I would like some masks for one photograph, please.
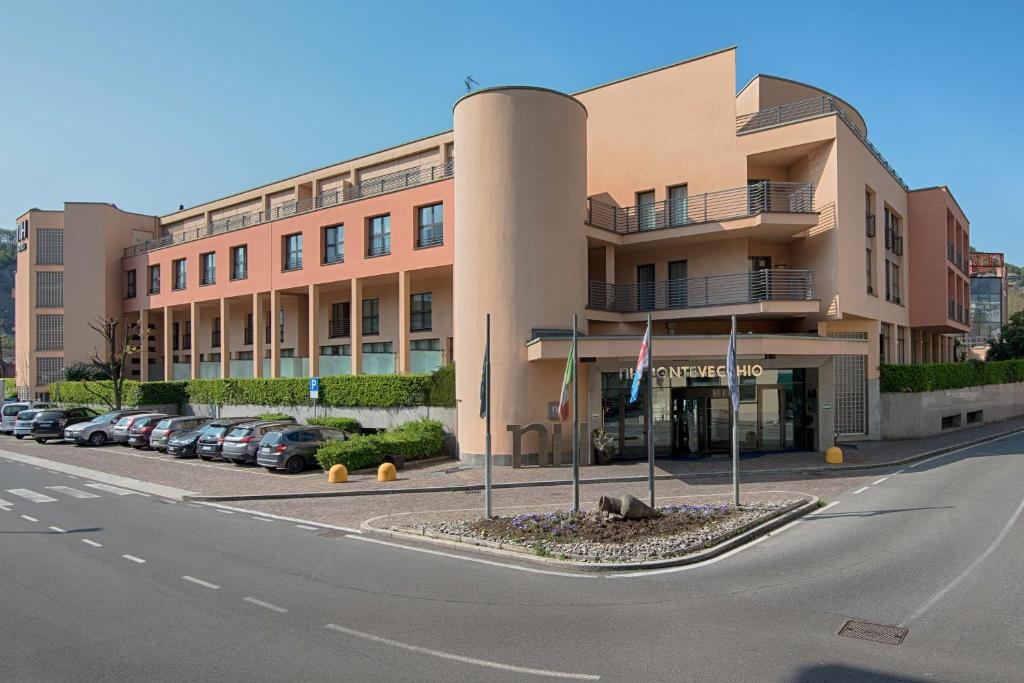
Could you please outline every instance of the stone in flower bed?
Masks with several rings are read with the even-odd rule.
[[[754,503],[738,507],[726,503],[688,504],[659,507],[660,516],[648,519],[614,519],[607,512],[593,511],[538,513],[488,519],[426,522],[414,525],[417,533],[455,537],[471,542],[475,541],[530,550],[539,555],[586,562],[636,562],[680,556],[705,548],[743,531],[804,501],[797,499]]]

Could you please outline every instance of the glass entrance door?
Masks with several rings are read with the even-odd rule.
[[[781,387],[777,386],[758,387],[758,448],[762,450],[780,450],[787,447],[785,414],[785,392]]]

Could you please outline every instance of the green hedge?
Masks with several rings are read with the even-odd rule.
[[[257,415],[262,420],[273,421],[294,422],[295,420],[294,416],[286,413],[278,412],[268,412]]]
[[[974,361],[956,363],[913,365],[883,365],[880,369],[880,387],[882,392],[917,392],[942,390],[985,385],[1024,382],[1024,360],[1009,360],[988,362]]]
[[[142,405],[160,405],[169,404],[181,407],[186,401],[186,381],[160,382],[140,382],[126,379],[123,386],[123,406],[130,407]],[[76,404],[104,404],[103,397],[109,402],[113,401],[112,383],[108,380],[101,381],[77,382],[66,381],[51,383],[50,394],[52,400],[59,403]]]
[[[451,364],[439,368],[430,375],[430,384],[428,390],[428,405],[446,407],[455,407],[456,403],[455,392],[455,366]]]
[[[358,434],[361,430],[361,425],[355,418],[345,417],[321,417],[308,420],[309,424],[337,429],[352,434]]]
[[[3,378],[4,388],[4,399],[12,398],[16,398],[18,394],[16,380],[12,378]]]
[[[443,426],[438,420],[422,419],[407,423],[391,431],[375,435],[361,436],[354,436],[345,441],[333,441],[327,443],[319,449],[316,456],[319,463],[325,471],[336,464],[344,464],[349,471],[379,466],[388,455],[402,455],[408,460],[427,458],[442,454],[444,447],[444,437]]]

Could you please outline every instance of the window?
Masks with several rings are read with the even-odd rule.
[[[214,317],[212,322],[211,343],[211,348],[219,348],[221,345],[221,317]]]
[[[880,363],[884,364],[889,362],[889,350],[891,343],[891,324],[886,323],[882,323],[881,327],[880,344]]]
[[[655,268],[654,264],[644,264],[637,267],[637,306],[638,310],[653,310],[655,305]]]
[[[420,248],[441,245],[443,241],[443,204],[440,203],[418,208],[417,241],[416,246]]]
[[[231,274],[230,276],[232,280],[241,280],[247,278],[247,245],[240,245],[231,248]]]
[[[387,255],[391,253],[390,245],[391,247],[390,215],[387,214],[379,216],[371,217],[368,221],[368,242],[367,255],[372,257],[375,256]]]
[[[432,292],[413,294],[411,297],[411,331],[430,331],[432,324]]]
[[[172,322],[172,350],[176,351],[179,350],[179,322]]]
[[[243,345],[253,345],[253,314],[249,312],[246,316],[246,320],[244,330],[244,334]]]
[[[350,336],[350,302],[339,302],[331,304],[331,317],[329,323],[329,338],[342,338]]]
[[[184,331],[182,337],[182,350],[190,350],[192,345],[191,324],[191,320],[186,320],[184,323]]]
[[[688,266],[686,260],[669,262],[668,267],[668,292],[669,306],[673,308],[681,308],[687,306],[687,278]]]
[[[900,268],[894,261],[886,260],[886,300],[896,303],[901,303],[900,290]]]
[[[365,335],[372,335],[379,334],[379,299],[375,298],[371,299],[364,299],[362,302],[362,333]]]
[[[182,290],[186,288],[187,284],[187,263],[186,259],[177,259],[172,262],[172,267],[174,280],[173,285],[173,290]]]
[[[872,250],[869,246],[866,250],[866,290],[868,294],[874,294],[873,280],[873,254]]]
[[[37,249],[36,250],[36,264],[41,265],[63,265],[63,229],[41,229],[36,230]]]
[[[896,344],[896,363],[901,365],[905,363],[905,341],[904,337],[906,328],[897,325],[896,332],[896,336],[895,340]]]
[[[126,278],[125,283],[125,298],[130,299],[136,297],[137,291],[137,283],[136,270],[132,269],[125,273]]]
[[[344,345],[329,345],[320,347],[320,351],[321,355],[330,356],[351,356],[351,345],[346,344]]]
[[[41,308],[59,308],[63,306],[63,272],[59,271],[36,271],[36,305]]]
[[[200,285],[210,285],[215,283],[216,279],[215,252],[208,252],[200,255],[201,271],[201,276]]]
[[[342,263],[344,259],[344,225],[337,225],[323,228],[323,264]]]
[[[655,195],[654,191],[643,191],[636,194],[637,202],[636,211],[637,209],[638,230],[644,230],[656,228],[656,218]]]
[[[888,207],[885,207],[884,211],[885,231],[885,245],[887,250],[897,255],[902,255],[903,251],[902,222],[901,217]]]
[[[685,184],[668,188],[668,212],[671,226],[685,225],[688,221],[688,186]]]
[[[392,342],[371,342],[362,344],[362,351],[365,353],[392,353]]]
[[[47,385],[61,380],[63,376],[64,364],[63,358],[59,357],[55,358],[49,357],[37,358],[37,364],[36,383],[39,385]]]
[[[283,270],[288,271],[297,270],[302,268],[303,253],[302,252],[302,233],[294,233],[296,234],[287,235],[282,238],[283,242]]]
[[[865,190],[865,224],[866,236],[873,239],[876,233],[875,226],[876,221],[874,211],[874,194],[869,190]]]
[[[41,351],[56,350],[63,350],[63,314],[41,314],[36,316],[37,344],[36,349]]]
[[[441,351],[441,340],[437,338],[433,339],[428,339],[412,340],[410,343],[410,350],[415,351]]]
[[[160,265],[152,265],[148,267],[149,283],[148,290],[149,294],[158,294],[160,291]]]

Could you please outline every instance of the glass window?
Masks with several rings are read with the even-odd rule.
[[[668,267],[669,283],[667,283],[668,287],[668,303],[670,308],[681,308],[687,306],[688,294],[688,284],[687,279],[688,265],[686,260],[669,262]]]
[[[37,248],[36,251],[36,263],[40,265],[61,265],[64,263],[63,256],[63,229],[49,229],[41,228],[36,231]]]
[[[63,350],[63,335],[64,331],[62,314],[40,314],[36,316],[36,349],[41,351],[56,350]]]
[[[323,228],[323,263],[326,264],[342,262],[344,259],[344,225],[337,225]]]
[[[681,185],[673,186],[668,189],[668,210],[670,221],[670,225],[675,226],[686,224],[689,221],[688,216],[688,187],[685,183]]]
[[[367,256],[377,256],[386,255],[391,253],[390,245],[391,247],[390,214],[372,217],[368,221],[368,239]]]
[[[172,322],[172,350],[176,351],[179,350],[179,322]]]
[[[411,331],[427,331],[431,330],[432,322],[432,292],[426,292],[411,295]]]
[[[346,337],[350,336],[350,302],[337,302],[331,304],[331,317],[329,323],[329,337],[333,338]]]
[[[158,294],[160,291],[160,265],[151,265],[149,268],[149,294]]]
[[[211,345],[212,348],[219,348],[221,344],[221,317],[214,317],[212,322]]]
[[[874,294],[873,281],[873,263],[872,248],[866,248],[866,287],[867,293]]]
[[[126,272],[125,298],[135,298],[137,293],[137,285],[136,270],[133,269]]]
[[[428,247],[443,244],[443,204],[439,203],[432,205],[418,208],[417,241],[417,247]]]
[[[637,212],[638,228],[641,230],[652,229],[656,227],[656,216],[655,195],[654,191],[637,192],[637,204],[636,208]]]
[[[37,306],[41,308],[58,308],[63,307],[63,271],[36,271],[36,292]]]
[[[379,299],[375,298],[371,299],[364,299],[362,302],[362,333],[365,335],[374,335],[379,333]]]
[[[240,245],[231,248],[231,279],[238,280],[247,278],[247,245]]]
[[[201,269],[201,285],[210,285],[215,283],[216,279],[215,252],[207,252],[200,255]]]
[[[283,237],[284,259],[284,270],[288,271],[301,269],[303,256],[302,251],[302,233],[288,235]]]
[[[173,289],[178,290],[182,290],[186,288],[187,284],[187,263],[186,259],[178,259],[173,261],[172,265],[174,280]]]

